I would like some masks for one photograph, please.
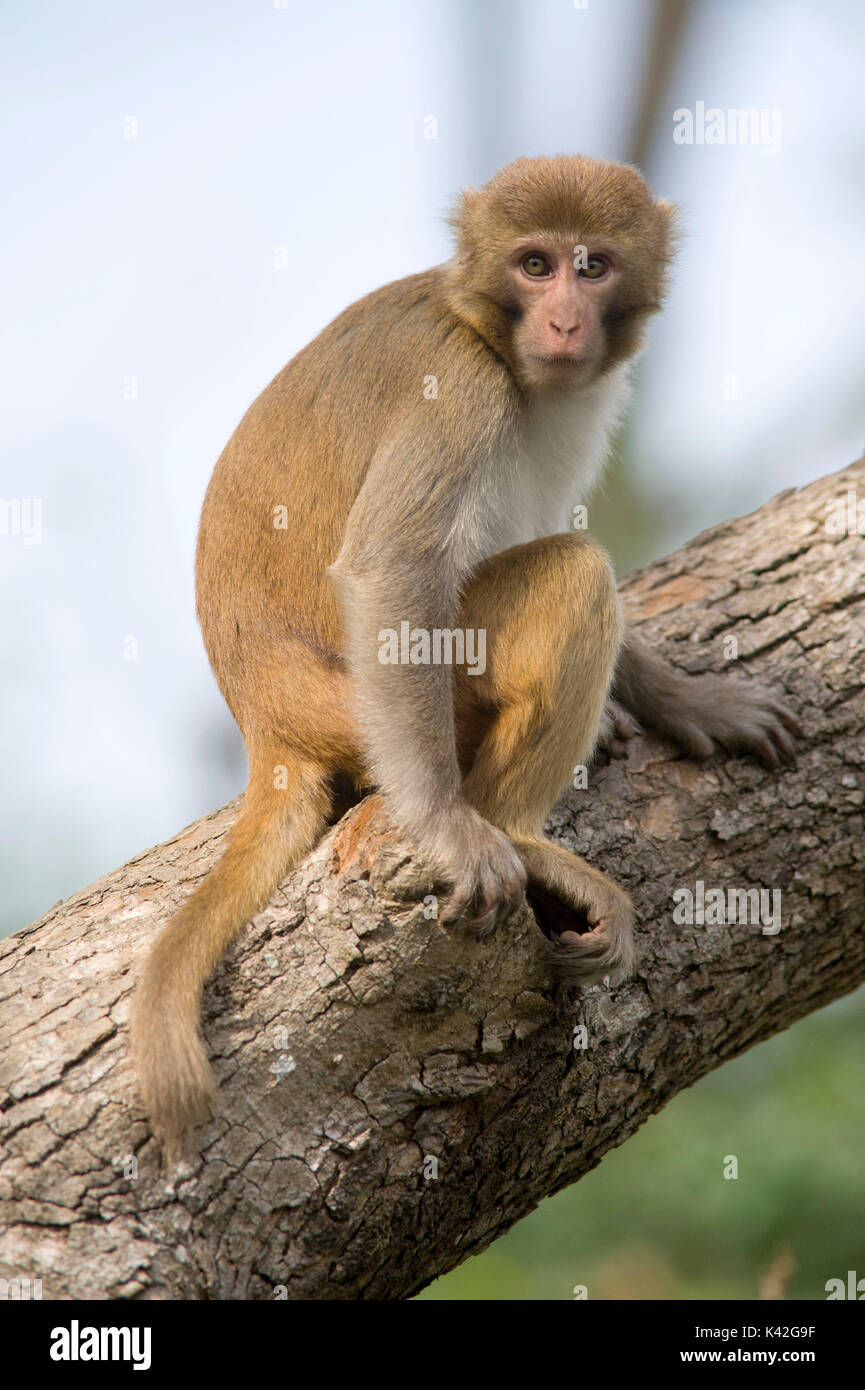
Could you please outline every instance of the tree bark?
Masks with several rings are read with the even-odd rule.
[[[865,977],[865,748],[865,536],[827,531],[827,504],[856,488],[865,500],[865,461],[703,534],[672,556],[626,579],[621,589],[627,613],[676,664],[691,671],[742,669],[768,682],[799,712],[807,731],[796,767],[774,774],[747,760],[716,758],[701,767],[645,738],[626,761],[592,770],[588,790],[569,792],[550,818],[550,835],[602,867],[634,894],[639,970],[623,987],[567,990],[551,981],[545,940],[526,906],[489,940],[474,941],[423,916],[430,875],[368,800],[347,814],[239,938],[206,991],[203,1023],[220,1085],[220,1112],[204,1136],[201,1155],[168,1174],[161,1172],[128,1061],[126,1023],[133,978],[157,929],[216,858],[238,802],[215,812],[85,889],[0,945],[0,1277],[42,1279],[44,1298],[405,1298],[488,1244],[549,1195],[578,1179],[679,1091],[728,1059],[856,987]],[[701,880],[707,888],[781,890],[783,930],[772,936],[755,923],[676,925],[674,893]]]

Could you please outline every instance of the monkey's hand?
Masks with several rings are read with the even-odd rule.
[[[439,919],[446,923],[462,919],[463,925],[478,935],[486,934],[515,910],[521,899],[526,881],[526,873],[520,856],[509,837],[485,820],[467,804],[462,811],[450,818],[448,826],[438,840],[434,851],[453,886]]]
[[[632,972],[634,961],[632,906],[628,895],[601,872],[576,855],[546,840],[517,841],[529,881],[526,893],[539,925],[550,942],[554,969],[568,982],[590,983],[609,976],[618,981]]]

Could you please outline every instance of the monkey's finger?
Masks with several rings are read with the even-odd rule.
[[[439,920],[446,925],[450,925],[461,919],[469,906],[472,896],[471,891],[454,889],[447,899],[439,914]]]
[[[473,937],[481,939],[490,934],[495,928],[501,915],[498,904],[488,906],[484,909],[478,908],[464,912],[460,924],[462,929]]]
[[[678,729],[675,736],[677,742],[683,749],[688,756],[698,761],[705,761],[712,757],[717,750],[716,742],[695,725],[691,724],[685,724]]]
[[[490,895],[485,894],[475,883],[471,883],[455,887],[449,897],[444,909],[440,914],[440,920],[447,924],[453,924],[460,921],[464,927],[476,933],[491,929],[494,924],[496,900]]]
[[[497,923],[498,913],[494,907],[482,913],[464,917],[462,925],[472,936],[482,939],[493,931]]]
[[[771,739],[767,734],[760,737],[755,737],[751,746],[754,753],[765,767],[774,771],[780,766],[781,760]]]
[[[518,907],[522,898],[524,887],[522,880],[510,878],[503,881],[487,882],[466,903],[463,913],[463,926],[474,935],[483,936],[492,931],[499,921],[507,920]]]
[[[796,760],[796,751],[792,740],[781,725],[776,724],[772,727],[771,732],[772,737],[783,761],[793,764]]]
[[[642,734],[643,730],[624,708],[612,700],[608,700],[604,712],[598,735],[598,750],[605,753],[611,759],[623,759],[629,757],[629,742]]]
[[[786,707],[779,703],[772,702],[769,707],[771,711],[790,732],[799,737],[805,737],[805,730],[798,717]]]
[[[745,752],[750,747],[767,767],[775,769],[782,763],[793,765],[796,760],[796,751],[793,741],[783,724],[763,710],[764,717],[760,727],[754,731],[751,738],[745,746]]]
[[[498,920],[506,920],[518,908],[523,892],[523,885],[515,880],[507,880],[492,890],[488,890],[483,896],[476,912],[472,914],[472,924],[475,931],[490,929]]]
[[[624,741],[628,741],[642,735],[643,731],[642,727],[623,708],[617,708],[614,717],[614,726],[616,736]]]

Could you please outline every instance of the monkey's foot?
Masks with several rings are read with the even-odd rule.
[[[641,735],[642,731],[641,727],[622,705],[610,697],[606,702],[598,732],[595,756],[599,753],[605,754],[611,759],[626,759],[629,754],[629,746],[631,741]]]
[[[685,697],[680,699],[657,721],[657,731],[692,757],[703,760],[722,750],[730,754],[755,755],[763,765],[771,769],[796,761],[792,736],[803,736],[804,731],[797,717],[767,689],[758,683],[708,674],[690,679]]]
[[[528,877],[527,898],[541,929],[549,940],[552,963],[559,976],[571,982],[588,983],[610,977],[618,981],[631,973],[635,959],[632,928],[633,914],[629,896],[603,874],[575,855],[547,841],[528,842],[516,841]]]

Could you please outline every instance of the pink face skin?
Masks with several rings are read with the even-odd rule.
[[[515,331],[515,343],[528,385],[563,384],[591,378],[602,363],[605,349],[604,310],[621,273],[615,253],[608,247],[576,246],[572,241],[542,237],[518,244],[508,256],[507,267],[521,313]]]

